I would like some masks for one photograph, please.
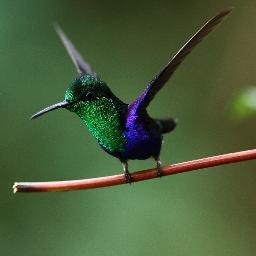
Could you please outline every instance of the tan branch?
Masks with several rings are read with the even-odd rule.
[[[41,182],[19,182],[15,183],[13,187],[14,193],[19,192],[44,192],[65,191],[97,188],[117,185],[126,184],[125,179],[123,174],[110,176],[78,180],[63,181]],[[251,150],[243,151],[232,153],[209,157],[171,165],[163,166],[162,169],[163,176],[171,175],[195,170],[221,165],[238,162],[254,159],[256,159],[256,148]],[[157,178],[156,171],[155,169],[150,169],[146,170],[140,171],[132,173],[132,178],[133,182],[136,182],[150,179]]]

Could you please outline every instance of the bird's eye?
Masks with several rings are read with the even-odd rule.
[[[90,100],[89,101],[94,99],[95,97],[95,96],[94,92],[90,91],[88,91],[87,93],[86,91],[85,98],[86,100]]]

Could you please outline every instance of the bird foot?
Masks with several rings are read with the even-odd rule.
[[[161,162],[159,161],[157,161],[156,171],[157,173],[157,177],[161,178],[163,176],[162,171]]]
[[[125,172],[124,175],[126,183],[127,183],[131,184],[132,182],[132,177],[130,173],[129,172]]]
[[[124,176],[126,183],[132,184],[130,183],[132,183],[132,179],[131,175],[128,170],[128,164],[127,159],[126,161],[122,161],[123,168],[124,172]]]

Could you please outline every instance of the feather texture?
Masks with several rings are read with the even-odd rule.
[[[158,74],[155,78],[151,80],[151,81],[139,97],[132,103],[136,109],[136,111],[140,110],[141,108],[145,109],[157,93],[165,84],[167,82],[178,67],[183,61],[186,57],[202,40],[204,38],[222,21],[224,17],[228,15],[232,11],[233,7],[222,11],[216,15],[212,18],[191,37],[181,48],[174,56],[170,61]]]
[[[96,76],[96,73],[92,70],[91,66],[87,63],[76,49],[75,47],[70,40],[65,34],[62,30],[58,24],[54,24],[54,27],[56,32],[60,38],[60,39],[62,43],[66,49],[77,70],[78,73],[82,75],[85,74],[89,74],[95,76]]]

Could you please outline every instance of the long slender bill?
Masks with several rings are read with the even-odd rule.
[[[42,110],[31,116],[31,119],[34,119],[48,112],[55,110],[59,108],[64,108],[69,105],[69,102],[68,102],[64,100],[64,101],[57,103],[46,108]]]

